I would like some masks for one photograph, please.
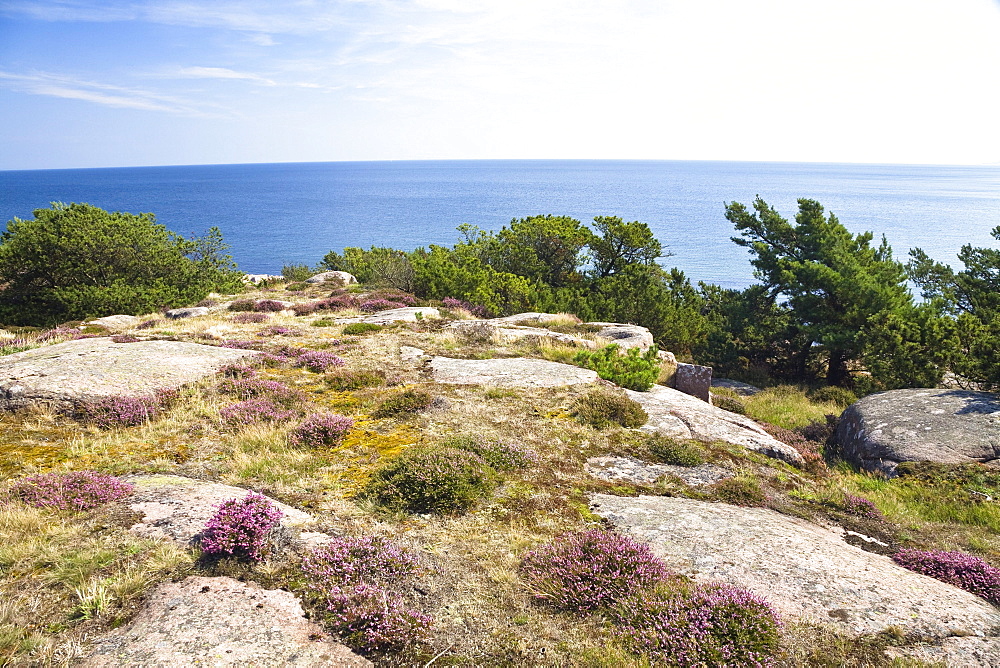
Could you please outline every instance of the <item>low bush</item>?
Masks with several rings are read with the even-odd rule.
[[[239,312],[249,312],[254,311],[255,301],[251,299],[238,299],[230,303],[228,307],[228,311]]]
[[[285,287],[286,292],[297,292],[304,291],[311,287],[311,284],[307,283],[303,281],[288,283]]]
[[[427,408],[432,403],[433,398],[429,393],[418,390],[405,390],[383,401],[377,410],[373,413],[373,417],[380,418],[389,417],[404,413],[414,413]]]
[[[266,312],[279,312],[286,309],[285,305],[280,301],[266,299],[257,301],[253,306],[253,311],[265,313]]]
[[[296,364],[311,371],[319,373],[335,367],[341,367],[345,365],[345,361],[338,356],[326,351],[309,351],[302,354],[297,357]]]
[[[262,422],[279,423],[292,419],[295,415],[294,411],[285,410],[269,399],[257,398],[250,399],[225,406],[220,410],[220,418],[225,425],[231,428],[237,428],[250,424]]]
[[[812,401],[822,403],[833,403],[837,405],[841,408],[846,408],[857,401],[858,397],[849,389],[836,386],[826,386],[808,393],[808,396]]]
[[[111,396],[86,402],[80,405],[77,413],[83,420],[103,429],[110,429],[137,426],[153,419],[169,406],[176,394],[175,392],[162,391],[153,396]]]
[[[992,566],[982,559],[962,552],[926,551],[904,549],[891,556],[894,561],[905,568],[934,578],[965,590],[983,598],[995,605],[1000,605],[1000,570]]]
[[[305,264],[292,263],[283,265],[281,272],[282,277],[290,281],[303,282],[317,273],[314,269]],[[286,286],[287,290],[292,286]]]
[[[115,477],[93,471],[75,471],[64,473],[52,473],[33,475],[16,482],[12,487],[12,494],[28,505],[40,508],[54,508],[62,510],[87,510],[114,501],[122,499],[132,494],[134,486]]]
[[[596,371],[601,378],[608,380],[624,388],[639,391],[646,391],[655,384],[661,373],[661,366],[657,350],[654,346],[643,352],[636,348],[629,348],[623,356],[617,344],[612,344],[598,351],[579,351],[573,359],[575,364]]]
[[[617,425],[627,428],[640,427],[648,421],[649,416],[638,402],[630,399],[624,392],[601,388],[592,390],[575,402],[571,413],[582,422],[598,429],[603,429],[612,425]]]
[[[794,449],[803,457],[805,470],[818,474],[828,470],[823,456],[823,444],[809,439],[804,436],[800,432],[757,420],[758,424],[770,435]]]
[[[305,395],[300,391],[289,387],[280,382],[260,379],[253,376],[243,376],[223,379],[218,386],[218,390],[225,394],[231,395],[243,400],[263,398],[287,408],[293,407],[304,401]]]
[[[479,438],[472,436],[457,436],[444,440],[440,445],[446,447],[459,448],[476,454],[497,471],[511,471],[523,469],[538,463],[539,459],[537,453],[518,442]]]
[[[224,340],[220,343],[220,347],[235,349],[252,350],[261,350],[264,345],[260,342],[247,340]]]
[[[488,318],[492,315],[484,307],[472,304],[469,302],[449,297],[445,297],[442,301],[442,307],[451,310],[455,310],[462,309],[479,318]]]
[[[223,366],[219,370],[219,374],[227,378],[255,378],[258,374],[257,369],[247,364],[238,363],[234,363]]]
[[[711,486],[711,489],[718,500],[728,504],[749,507],[764,507],[767,502],[767,497],[756,478],[748,476],[739,476],[725,479]]]
[[[266,313],[250,312],[240,312],[230,318],[231,322],[239,324],[255,324],[262,323],[268,320],[270,316]]]
[[[388,310],[402,308],[406,306],[404,303],[396,301],[391,301],[384,299],[369,299],[360,303],[357,308],[363,312],[372,313]]]
[[[200,307],[211,308],[216,306],[220,303],[217,299],[211,298],[206,298],[199,301],[195,304],[196,307]]]
[[[345,326],[343,330],[343,335],[360,335],[368,333],[377,332],[383,330],[382,326],[370,323],[353,323]]]
[[[866,498],[849,494],[845,494],[841,505],[846,513],[865,519],[876,520],[883,520],[885,519],[882,513],[873,502]]]
[[[658,434],[654,434],[647,440],[647,449],[657,462],[666,464],[682,466],[697,466],[706,462],[706,453],[704,448],[695,442],[675,439]]]
[[[157,318],[153,318],[142,322],[136,326],[136,329],[142,330],[156,327],[162,325],[165,321]]]
[[[324,376],[324,382],[336,391],[351,391],[385,384],[386,376],[382,370],[357,370],[335,369]]]
[[[303,331],[295,327],[291,327],[280,325],[272,325],[258,332],[257,336],[261,337],[284,336],[301,336]]]
[[[746,405],[741,399],[725,395],[715,394],[713,391],[711,399],[712,405],[727,411],[743,415],[746,411]]]
[[[436,446],[416,446],[374,471],[363,492],[364,496],[389,509],[420,513],[458,514],[466,511],[494,490],[498,482],[496,472],[478,455],[461,449]]]
[[[316,312],[320,306],[315,302],[308,302],[306,303],[295,304],[290,308],[296,316],[301,316],[310,315]]]
[[[140,341],[140,339],[134,336],[130,335],[119,334],[111,337],[112,342],[117,343],[135,343]]]
[[[303,558],[302,566],[306,590],[322,612],[320,616],[348,645],[364,653],[396,651],[426,639],[432,621],[428,616],[407,607],[399,590],[409,584],[420,568],[418,558],[389,541],[375,537],[336,537]]]
[[[354,425],[355,421],[349,417],[327,413],[312,414],[291,431],[290,440],[294,445],[312,447],[334,446],[339,444]]]
[[[520,574],[535,598],[560,609],[574,611],[589,611],[608,607],[662,581],[671,575],[665,564],[653,554],[648,546],[616,533],[598,529],[565,534],[527,554],[520,565]]]
[[[205,553],[217,556],[229,556],[254,561],[261,558],[273,530],[278,526],[283,513],[264,496],[251,492],[242,499],[233,499],[223,502],[215,513],[208,521],[201,535],[200,546]]]
[[[729,585],[707,584],[695,586],[689,590],[670,591],[664,588],[643,592],[621,603],[610,611],[609,618],[618,639],[636,652],[648,656],[653,664],[683,667],[720,666],[773,666],[778,653],[782,626],[778,615],[766,601],[752,593]]]

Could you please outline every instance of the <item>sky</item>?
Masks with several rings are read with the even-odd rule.
[[[441,159],[604,159],[727,160],[1000,165],[1000,0],[211,0],[0,0],[0,169],[22,169],[227,163]]]

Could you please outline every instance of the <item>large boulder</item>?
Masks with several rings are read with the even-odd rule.
[[[440,383],[515,388],[553,387],[595,383],[599,380],[597,372],[570,365],[538,359],[523,358],[470,360],[436,357],[429,361],[434,380]]]
[[[226,577],[189,577],[180,582],[165,582],[156,587],[148,597],[143,607],[127,624],[96,639],[91,653],[78,664],[89,668],[127,666],[260,666],[359,667],[372,665],[368,660],[354,654],[346,647],[332,640],[319,625],[307,619],[301,605],[291,592],[279,590],[266,590],[255,584]]]
[[[347,272],[341,271],[327,271],[315,275],[305,280],[305,282],[311,284],[320,284],[329,282],[333,282],[342,285],[356,284],[358,282],[355,276]]]
[[[373,324],[387,325],[396,322],[416,322],[428,319],[436,319],[440,318],[440,313],[438,309],[431,307],[404,307],[400,308],[376,312],[371,315],[362,317],[360,321]]]
[[[587,325],[596,326],[602,328],[596,333],[601,337],[609,340],[623,349],[634,348],[647,349],[654,344],[653,336],[647,328],[631,324],[603,322],[591,322]]]
[[[1000,611],[981,598],[950,585],[899,567],[888,557],[867,552],[843,541],[843,529],[822,527],[766,509],[740,507],[680,498],[643,496],[632,498],[596,494],[592,499],[593,509],[617,528],[647,543],[670,567],[700,582],[720,581],[748,589],[768,600],[782,616],[839,625],[854,633],[876,633],[892,626],[934,638],[954,636],[989,636],[1000,623]]]
[[[140,321],[139,317],[132,315],[128,315],[121,314],[117,315],[111,315],[91,320],[87,324],[100,326],[110,330],[122,330],[134,328]]]
[[[210,310],[208,307],[186,307],[184,308],[180,308],[167,310],[164,315],[170,319],[181,319],[193,317],[201,317],[209,314]]]
[[[951,389],[903,389],[874,394],[860,400],[843,412],[835,435],[846,459],[867,470],[876,470],[892,475],[898,463],[906,461],[924,461],[949,464],[992,461],[1000,457],[1000,398],[994,394]]]
[[[115,395],[149,396],[159,389],[174,389],[216,373],[221,367],[257,353],[253,351],[231,349],[177,341],[142,341],[130,343],[115,343],[110,337],[75,340],[0,357],[0,410],[13,410],[36,405],[46,405],[58,410],[70,410],[82,402]]]
[[[755,422],[747,417],[715,407],[700,399],[671,388],[655,385],[647,392],[626,391],[629,397],[641,404],[650,419],[642,429],[672,437],[705,441],[724,441],[799,466],[805,464],[802,456],[792,447],[774,438]]]

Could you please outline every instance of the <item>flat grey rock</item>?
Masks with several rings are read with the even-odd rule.
[[[904,657],[932,664],[943,664],[949,668],[1000,668],[1000,638],[993,637],[987,638],[969,636],[944,638],[938,645],[927,645],[912,647],[889,648],[886,653],[891,657]]]
[[[799,466],[804,464],[803,458],[794,448],[777,440],[751,419],[713,406],[706,402],[677,390],[655,384],[648,392],[625,391],[629,397],[641,404],[650,419],[642,429],[672,437],[705,441],[724,441]]]
[[[689,485],[694,487],[710,485],[735,476],[732,471],[713,464],[703,464],[692,467],[645,462],[633,457],[594,457],[587,460],[584,467],[586,472],[596,478],[612,482],[619,481],[645,485],[650,485],[666,475],[676,476]]]
[[[220,483],[170,475],[133,476],[127,480],[135,485],[135,492],[126,500],[130,508],[143,515],[143,520],[130,527],[130,531],[146,537],[170,540],[185,547],[194,545],[196,538],[221,504],[229,499],[242,499],[248,494],[249,490]],[[277,501],[270,499],[283,513],[280,523],[284,528],[298,529],[310,525],[316,520],[309,514]]]
[[[330,638],[319,625],[306,619],[302,607],[292,593],[280,590],[266,590],[254,583],[242,582],[226,577],[189,577],[180,582],[165,582],[155,588],[137,615],[125,625],[96,639],[90,654],[77,665],[89,667],[109,667],[128,666],[163,667],[203,665],[220,667],[239,666],[274,667],[282,666],[339,667],[372,666],[370,662]]]
[[[375,324],[390,324],[394,322],[416,322],[423,319],[437,319],[441,317],[438,309],[431,307],[404,307],[377,312],[369,316],[362,317],[359,321]]]
[[[111,315],[91,320],[86,323],[100,326],[112,330],[119,330],[130,329],[136,326],[141,321],[138,317],[131,315]]]
[[[244,282],[250,284],[257,284],[273,280],[280,280],[284,278],[282,275],[258,274],[244,274],[243,279]]]
[[[490,322],[501,326],[506,325],[521,325],[526,323],[535,324],[542,324],[550,322],[561,321],[565,319],[565,316],[554,314],[535,312],[528,312],[490,319]]]
[[[647,349],[654,344],[653,336],[647,328],[636,325],[620,323],[598,322],[592,322],[586,324],[601,327],[597,335],[608,340],[624,349],[633,348]]]
[[[720,581],[745,588],[767,599],[783,617],[838,624],[854,633],[876,633],[892,625],[935,638],[963,635],[989,636],[1000,623],[1000,611],[982,599],[960,589],[896,565],[890,558],[868,552],[842,541],[843,530],[825,528],[766,509],[741,507],[678,498],[642,496],[633,498],[596,494],[592,499],[593,510],[620,530],[650,544],[654,552],[672,568],[701,582]]]
[[[341,271],[327,271],[315,275],[305,280],[305,282],[311,284],[319,284],[330,281],[335,281],[345,285],[356,284],[358,282],[355,276],[347,272]]]
[[[401,361],[411,363],[419,362],[429,358],[422,349],[410,346],[402,345],[400,347],[400,357]]]
[[[761,388],[742,382],[726,378],[713,378],[711,382],[712,387],[726,388],[731,389],[741,396],[751,396],[760,392]]]
[[[231,349],[177,341],[142,341],[130,343],[115,343],[108,336],[70,341],[0,357],[0,409],[12,410],[34,405],[47,405],[58,410],[68,410],[80,402],[115,395],[147,396],[162,388],[174,389],[216,373],[221,367],[257,353],[253,351]]]
[[[165,317],[172,319],[179,319],[204,316],[209,314],[210,310],[206,307],[188,307],[184,308],[172,309],[165,312]]]
[[[570,365],[538,359],[523,358],[470,360],[435,357],[429,362],[435,382],[448,384],[477,385],[515,388],[554,387],[595,383],[599,380],[597,372]]]
[[[506,342],[530,339],[547,339],[582,348],[597,349],[600,345],[595,341],[538,327],[519,326],[515,325],[499,326],[501,319],[495,319],[489,320],[477,319],[475,320],[457,320],[448,324],[446,329],[452,329],[462,333],[491,337]]]
[[[951,464],[992,461],[1000,457],[1000,397],[994,394],[951,389],[903,389],[870,395],[853,404],[842,415],[835,435],[846,459],[867,470],[878,470],[892,475],[897,464],[904,461],[924,461]]]

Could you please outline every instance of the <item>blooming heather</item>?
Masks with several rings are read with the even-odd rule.
[[[318,351],[309,351],[302,354],[297,358],[297,365],[308,369],[315,372],[323,372],[330,368],[345,366],[345,362],[342,358],[327,351],[320,350]]]
[[[40,508],[49,507],[64,510],[86,510],[113,501],[119,500],[132,494],[134,486],[115,477],[92,471],[75,471],[66,473],[53,473],[33,475],[17,482],[12,489],[13,494],[29,505]]]
[[[301,391],[291,388],[278,381],[265,380],[254,377],[238,377],[236,378],[223,378],[218,387],[219,391],[223,393],[233,395],[240,399],[245,400],[257,398],[265,398],[284,407],[291,407],[302,401],[305,397]]]
[[[1000,605],[1000,570],[980,558],[960,552],[926,551],[904,549],[891,556],[896,563],[908,569],[934,578],[965,590],[983,598],[995,605]]]
[[[406,307],[405,304],[395,301],[391,301],[384,299],[370,299],[360,303],[358,309],[364,312],[369,312],[369,313]]]
[[[290,327],[279,325],[272,325],[260,331],[257,335],[261,337],[280,336],[301,336],[303,331],[295,327]]]
[[[231,556],[252,560],[259,560],[271,532],[277,527],[283,514],[272,502],[262,495],[252,492],[242,499],[231,499],[222,503],[206,524],[202,533],[200,545],[207,554]]]
[[[279,312],[285,309],[285,305],[278,301],[265,299],[256,302],[253,306],[253,311],[258,312]]]
[[[293,430],[290,437],[292,443],[299,446],[319,447],[324,446],[331,446],[339,444],[354,425],[355,421],[349,417],[327,413],[311,415]]]
[[[849,514],[866,519],[877,520],[885,519],[883,515],[873,502],[863,497],[846,494],[844,498],[843,505],[845,511]]]
[[[144,423],[156,417],[168,403],[170,399],[165,396],[141,396],[137,397],[123,396],[109,396],[81,404],[80,413],[84,419],[102,429],[109,429],[136,426]]]
[[[230,318],[232,322],[240,324],[253,324],[262,323],[269,319],[270,316],[266,313],[248,312],[241,312],[243,313],[238,313]]]
[[[462,309],[480,318],[484,318],[489,317],[489,313],[485,307],[474,305],[468,302],[450,297],[447,297],[442,300],[442,307],[449,309]]]
[[[777,614],[767,602],[750,592],[729,585],[708,584],[695,586],[692,590],[669,591],[664,588],[646,591],[623,601],[608,612],[616,636],[628,647],[653,659],[653,663],[680,667],[723,666],[772,666],[779,647],[781,623]]]
[[[237,428],[244,425],[261,422],[282,422],[292,419],[296,414],[292,411],[283,410],[272,401],[268,399],[257,398],[250,399],[225,406],[220,410],[220,417],[227,426]]]
[[[523,577],[536,598],[547,602],[558,608],[575,611],[588,611],[609,606],[620,600],[633,595],[669,577],[671,573],[664,563],[646,546],[618,533],[597,529],[564,534],[526,555],[520,568]]]
[[[336,537],[327,544],[318,548],[303,559],[302,570],[306,578],[306,588],[318,601],[326,620],[347,643],[363,652],[381,652],[400,649],[426,638],[432,618],[406,607],[400,590],[410,582],[419,569],[418,558],[390,541],[376,537]]]

